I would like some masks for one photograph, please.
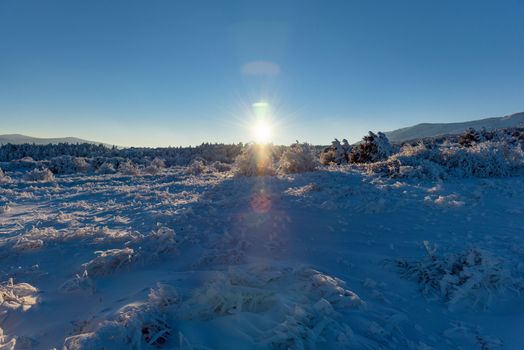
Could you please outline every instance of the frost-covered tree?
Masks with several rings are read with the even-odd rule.
[[[469,128],[465,133],[460,136],[459,140],[459,144],[465,147],[470,147],[475,144],[481,141],[481,136],[479,132],[478,132],[473,128]]]
[[[351,151],[352,147],[345,138],[341,144],[339,140],[335,138],[331,145],[323,150],[320,155],[320,163],[324,165],[328,165],[332,163],[339,164],[337,165],[343,164],[347,164],[349,159],[349,152]]]
[[[371,163],[387,159],[393,152],[393,148],[390,143],[387,137],[384,133],[380,132],[376,134],[370,131],[368,135],[363,137],[362,142],[356,147],[352,151],[349,157],[349,161],[352,163]]]

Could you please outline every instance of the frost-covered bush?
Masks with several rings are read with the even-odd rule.
[[[482,138],[480,133],[473,128],[469,128],[466,132],[459,137],[458,143],[462,146],[466,147],[470,147],[475,144],[481,141]]]
[[[151,290],[148,301],[141,304],[136,303],[125,306],[110,320],[101,322],[93,332],[74,335],[65,339],[63,350],[72,350],[111,349],[115,350],[138,349],[192,349],[191,345],[187,343],[182,334],[174,328],[174,321],[170,315],[175,313],[179,300],[175,289],[169,285],[159,284],[156,289]]]
[[[493,177],[508,176],[521,173],[524,168],[524,151],[520,145],[499,141],[486,141],[472,144],[468,147],[461,147],[456,144],[428,145],[421,143],[415,146],[409,145],[403,146],[399,152],[391,156],[385,161],[373,163],[366,165],[367,170],[372,173],[385,175],[390,177],[440,179],[448,177]]]
[[[216,172],[226,172],[231,170],[232,168],[233,167],[229,164],[218,161],[216,161],[212,163],[211,166]]]
[[[135,163],[134,163],[130,160],[126,160],[118,165],[118,172],[125,175],[137,175],[139,171]]]
[[[194,175],[198,175],[207,171],[207,167],[202,159],[194,159],[187,167],[184,171],[188,174]]]
[[[301,144],[297,142],[289,147],[287,150],[285,150],[280,159],[278,171],[285,174],[296,173],[301,173],[305,172],[314,171],[317,165],[314,153],[309,144],[305,143]]]
[[[161,227],[147,235],[143,235],[136,238],[130,243],[137,247],[137,257],[140,257],[142,260],[147,259],[151,259],[160,255],[174,252],[176,249],[176,235],[174,230],[167,227]]]
[[[26,174],[25,176],[25,180],[30,181],[48,182],[56,180],[53,174],[49,169],[45,168],[43,169],[34,169]]]
[[[156,157],[151,162],[144,170],[147,174],[154,175],[156,175],[160,173],[166,166],[165,162],[163,159]]]
[[[385,134],[380,131],[376,134],[370,131],[368,135],[363,137],[363,139],[359,145],[353,148],[349,156],[349,161],[352,163],[370,163],[385,160],[393,153],[393,148]]]
[[[100,174],[114,174],[116,171],[114,166],[111,162],[107,162],[107,161],[100,165],[97,170]]]
[[[422,293],[426,296],[439,299],[451,306],[460,302],[464,302],[469,305],[485,308],[489,306],[495,296],[508,292],[524,293],[524,286],[520,280],[513,277],[508,266],[502,261],[488,252],[478,248],[471,248],[461,252],[444,255],[437,255],[436,248],[431,248],[426,240],[424,243],[427,253],[425,258],[413,260],[401,259],[396,262],[403,276],[417,282]]]
[[[497,176],[508,176],[515,170],[520,167],[524,166],[524,159],[521,147],[511,147],[506,143],[488,141],[473,145],[467,148],[444,148],[442,151],[442,158],[441,163],[445,164],[452,175],[457,176],[492,177]]]
[[[0,167],[0,183],[4,183],[11,182],[11,178],[7,175],[4,172]]]
[[[61,156],[52,158],[49,165],[49,169],[56,174],[71,174],[79,172],[87,172],[90,168],[90,166],[86,159],[82,157],[64,156]]]
[[[272,153],[272,145],[256,144],[249,144],[244,150],[235,160],[234,169],[236,174],[244,176],[257,176],[272,175],[275,173],[273,164]]]
[[[320,155],[320,163],[323,165],[329,165],[333,163],[335,163],[336,155],[336,149],[331,146],[324,149],[323,149]]]
[[[131,264],[135,256],[134,250],[130,248],[125,248],[121,249],[112,249],[104,251],[100,251],[94,252],[99,255],[92,260],[82,265],[87,272],[89,276],[95,277],[109,275]]]

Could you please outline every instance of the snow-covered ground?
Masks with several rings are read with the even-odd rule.
[[[21,173],[8,174],[12,179],[0,183],[0,329],[0,349],[332,349],[524,349],[524,281],[524,177],[452,179],[441,181],[392,179],[369,175],[345,165],[297,175],[243,177],[224,172],[193,174],[184,167],[168,168],[155,175],[88,174],[58,175],[50,181],[27,181]]]

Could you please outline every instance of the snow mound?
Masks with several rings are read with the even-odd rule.
[[[436,255],[436,248],[431,248],[426,240],[424,243],[428,254],[425,258],[414,260],[400,259],[395,262],[400,269],[403,276],[418,283],[422,294],[431,298],[440,299],[450,307],[461,304],[485,309],[489,308],[495,297],[510,292],[520,294],[524,291],[524,286],[521,279],[513,276],[508,266],[501,260],[484,250],[477,248],[471,248],[461,252],[444,255]]]
[[[152,289],[147,302],[128,305],[118,311],[114,319],[101,322],[95,331],[76,335],[66,338],[64,344],[63,350],[88,350],[109,349],[119,350],[132,349],[167,349],[180,348],[193,349],[184,340],[183,335],[174,328],[174,308],[178,302],[178,295],[173,287],[159,283],[156,289]]]
[[[339,347],[348,346],[352,332],[349,326],[341,322],[340,313],[365,309],[366,305],[356,294],[345,288],[345,282],[310,268],[295,268],[257,267],[245,269],[239,268],[218,275],[204,286],[196,290],[192,297],[181,305],[179,314],[182,319],[199,320],[206,320],[233,315],[237,317],[248,317],[252,314],[258,314],[272,320],[271,325],[262,329],[254,336],[256,343],[275,349],[316,349],[321,342],[337,343]]]

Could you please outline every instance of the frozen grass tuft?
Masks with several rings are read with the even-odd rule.
[[[436,248],[431,248],[425,240],[427,255],[424,259],[413,260],[401,259],[396,262],[403,276],[418,283],[421,292],[428,297],[442,300],[451,307],[461,303],[480,308],[488,308],[496,296],[509,292],[520,294],[524,291],[521,279],[513,277],[510,270],[502,261],[486,251],[478,248],[471,248],[461,252],[438,256]]]
[[[15,283],[12,278],[5,282],[0,284],[0,311],[5,310],[15,310],[20,309],[24,311],[27,311],[37,303],[38,299],[36,295],[38,291],[35,287],[27,283]]]

